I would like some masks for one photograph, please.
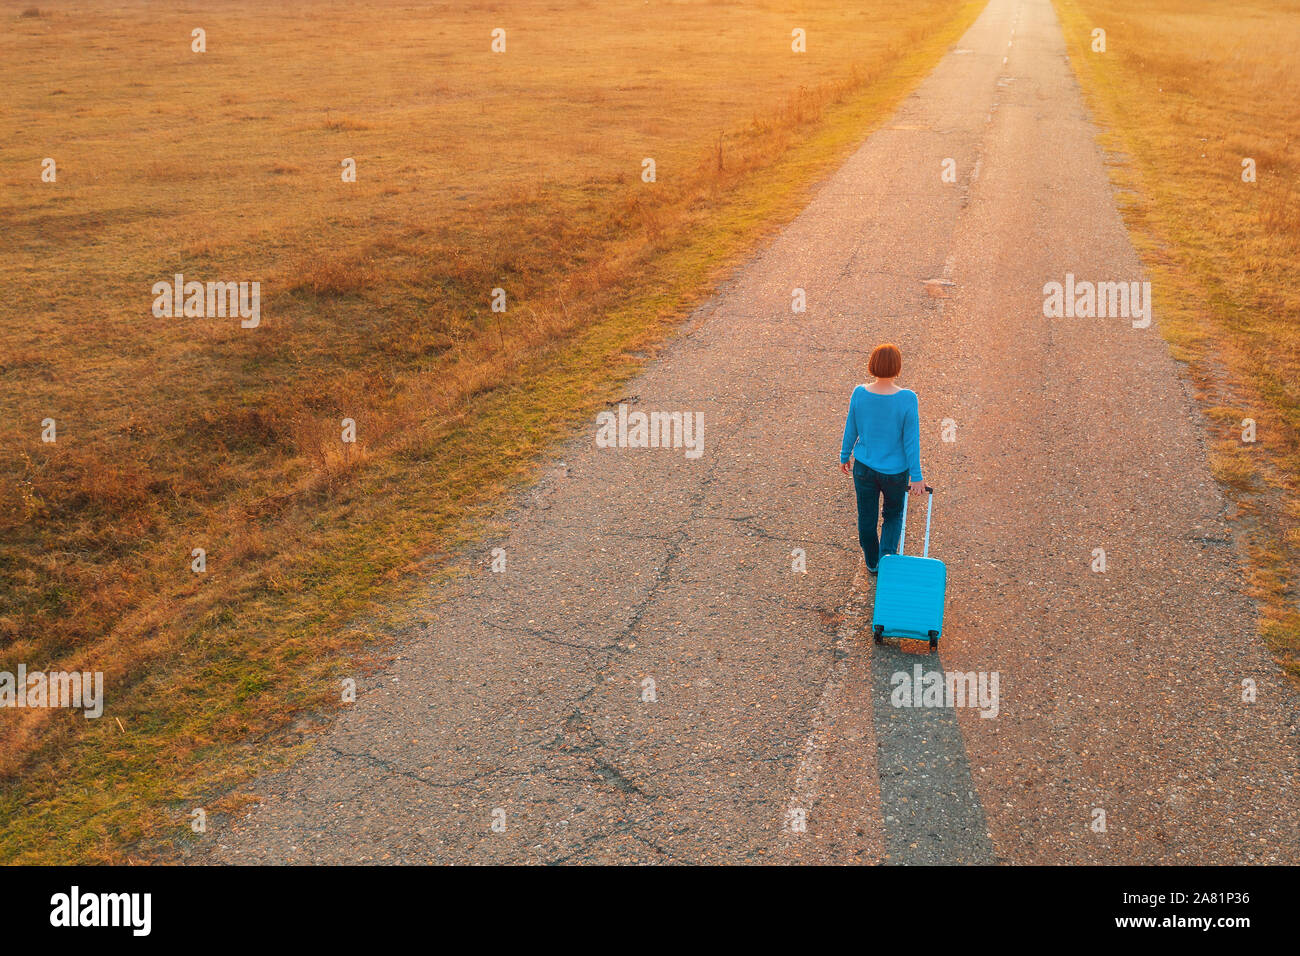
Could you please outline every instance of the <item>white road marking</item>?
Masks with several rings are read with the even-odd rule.
[[[793,790],[782,825],[786,837],[782,848],[788,847],[799,834],[791,831],[790,823],[801,810],[806,822],[811,816],[817,801],[823,760],[827,749],[823,729],[836,711],[842,687],[848,668],[849,654],[837,654],[812,719],[812,727],[803,745],[802,755]],[[864,596],[865,566],[860,566],[854,578],[849,597],[839,611],[843,618],[836,632],[833,644],[834,651],[847,650],[850,641],[860,629],[859,621],[861,600]],[[864,646],[870,650],[870,642]]]

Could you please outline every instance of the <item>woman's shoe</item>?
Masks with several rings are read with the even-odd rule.
[[[868,566],[867,569],[870,575],[878,575],[878,569]]]

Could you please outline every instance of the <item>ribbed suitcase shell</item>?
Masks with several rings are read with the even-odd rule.
[[[941,561],[924,557],[890,554],[882,557],[879,564],[872,627],[883,626],[885,636],[928,639],[931,631],[942,634],[946,585],[946,565]]]
[[[942,561],[928,558],[933,491],[927,487],[928,495],[924,552],[922,557],[899,554],[883,555],[879,562],[873,617],[873,633],[882,630],[885,636],[929,639],[933,631],[935,642],[942,633],[946,587],[946,566]],[[905,497],[900,542],[901,552],[906,528],[907,502]]]

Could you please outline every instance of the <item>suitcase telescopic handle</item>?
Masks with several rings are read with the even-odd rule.
[[[922,557],[928,557],[934,488],[926,484],[925,489],[927,493],[927,522]],[[908,492],[905,496],[900,533],[898,553],[901,557],[904,553],[904,543],[908,505],[908,499],[912,496]]]

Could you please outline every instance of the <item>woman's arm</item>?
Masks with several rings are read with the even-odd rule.
[[[858,431],[853,410],[853,406],[856,399],[857,389],[855,389],[851,396],[848,413],[846,419],[840,455],[841,469],[845,469],[858,438]]]
[[[919,431],[919,403],[914,394],[913,400],[905,410],[903,426],[903,442],[905,455],[908,463],[910,478],[913,485],[921,484],[922,492],[924,489],[919,450],[920,446]]]

